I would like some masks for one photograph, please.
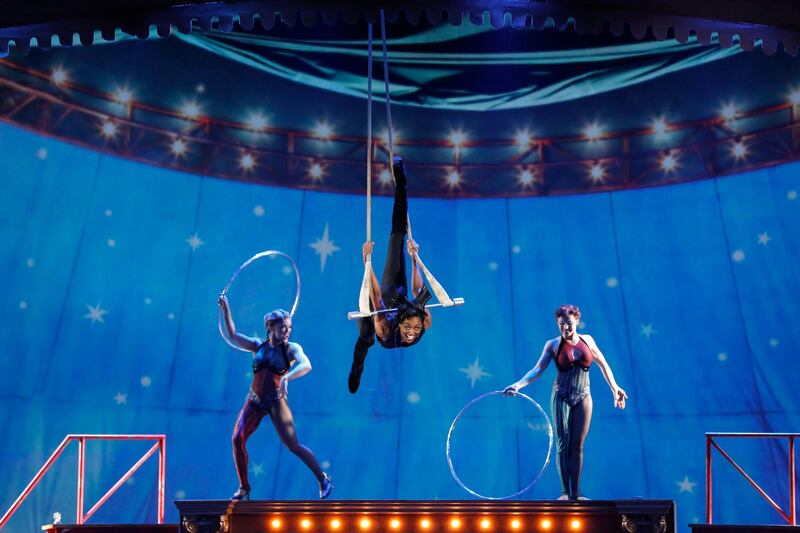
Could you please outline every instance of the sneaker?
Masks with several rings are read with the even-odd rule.
[[[245,489],[240,487],[229,500],[233,501],[250,500],[249,493],[249,489]]]
[[[406,180],[405,167],[403,158],[399,156],[395,156],[393,160],[392,170],[396,185],[401,183],[405,184]]]
[[[579,495],[574,499],[583,501],[587,501],[591,500],[589,498],[582,495]]]
[[[568,500],[570,499],[568,494],[563,493],[555,500],[559,501],[563,501]]]
[[[319,489],[319,499],[326,499],[330,494],[333,488],[333,485],[330,479],[326,473],[324,473],[323,478],[319,483],[320,488]]]
[[[350,373],[348,377],[348,388],[350,393],[355,394],[360,386],[360,382],[364,367],[363,364],[358,365],[354,362],[351,368]]]

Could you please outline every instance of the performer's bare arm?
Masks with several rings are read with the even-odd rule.
[[[381,288],[373,269],[370,269],[370,298],[374,310],[383,310],[385,307],[382,297]],[[376,334],[382,339],[388,338],[389,333],[389,326],[388,321],[384,315],[380,314],[373,316]],[[362,249],[362,257],[365,263],[367,256],[372,254],[374,243],[370,241],[363,244]]]
[[[624,409],[627,397],[626,393],[616,382],[610,366],[594,340],[590,335],[580,335],[592,350],[594,360],[597,364],[611,390],[614,400],[615,406]]]
[[[555,338],[546,342],[541,355],[535,366],[526,373],[521,379],[504,389],[504,394],[509,395],[515,394],[522,388],[526,386],[540,377],[548,366],[551,359],[551,352],[558,341]]]
[[[223,313],[223,319],[225,328],[228,336],[234,344],[246,350],[253,352],[257,351],[259,346],[258,340],[241,334],[237,332],[230,310],[229,303],[225,295],[219,295],[218,304]]]

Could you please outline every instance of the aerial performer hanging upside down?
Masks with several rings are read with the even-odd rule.
[[[376,335],[380,345],[388,349],[411,347],[419,342],[432,323],[430,312],[424,307],[432,296],[422,280],[416,257],[419,247],[413,239],[406,240],[408,228],[406,178],[404,162],[401,157],[395,157],[393,163],[393,173],[395,181],[395,190],[392,217],[392,224],[383,276],[380,284],[371,269],[369,290],[370,306],[373,311],[397,310],[390,312],[383,312],[358,319],[359,335],[355,345],[352,365],[348,380],[349,392],[354,393],[358,390],[368,350],[374,344]],[[409,295],[406,274],[405,247],[412,258],[411,294]],[[372,251],[374,242],[365,242],[362,249],[362,256],[365,262]]]
[[[295,430],[293,416],[288,403],[287,383],[306,374],[311,371],[311,363],[299,343],[289,342],[293,321],[287,311],[277,309],[267,314],[264,318],[267,340],[248,337],[237,332],[231,314],[227,298],[224,294],[219,297],[218,303],[223,314],[225,328],[230,339],[238,346],[252,353],[253,381],[235,425],[232,440],[234,461],[240,485],[231,500],[249,499],[250,489],[248,478],[248,456],[245,442],[256,429],[264,416],[269,416],[280,439],[289,450],[303,461],[313,473],[319,484],[319,498],[328,498],[333,486],[329,478],[321,469],[312,451],[299,442]]]
[[[611,390],[616,408],[625,409],[627,394],[616,382],[612,370],[591,335],[577,335],[577,328],[582,313],[575,305],[562,305],[554,312],[561,335],[546,342],[541,356],[535,366],[519,380],[504,389],[505,395],[514,395],[522,388],[541,377],[552,359],[558,371],[553,387],[551,399],[552,419],[556,428],[557,464],[562,493],[558,500],[588,500],[580,491],[580,480],[583,458],[583,447],[590,425],[593,407],[589,381],[589,368],[594,361],[600,369]]]

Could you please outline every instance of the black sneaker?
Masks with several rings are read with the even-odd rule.
[[[359,364],[354,359],[348,378],[348,388],[350,393],[355,394],[360,386],[361,377],[364,369],[363,358]]]
[[[402,184],[404,185],[406,181],[405,167],[403,158],[399,156],[395,156],[393,160],[392,168],[393,174],[396,186]]]

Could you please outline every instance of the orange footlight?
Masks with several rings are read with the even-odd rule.
[[[271,529],[276,530],[280,529],[283,525],[281,519],[280,519],[276,517],[271,520],[270,521],[270,525]]]
[[[300,521],[300,525],[302,529],[307,530],[311,528],[312,524],[311,520],[307,518],[305,518]]]
[[[511,529],[514,530],[518,530],[520,529],[522,525],[520,520],[516,518],[515,518],[511,520],[510,525]]]
[[[342,524],[340,519],[336,518],[335,518],[330,521],[330,525],[331,529],[336,530],[340,529]]]
[[[419,524],[421,528],[426,530],[430,528],[432,524],[430,520],[426,518],[425,518],[421,520]]]
[[[462,526],[462,521],[458,518],[455,517],[450,520],[449,524],[451,529],[457,530],[458,529]]]
[[[397,518],[392,518],[389,523],[389,527],[394,530],[400,529],[401,525],[402,525],[399,519]]]
[[[540,525],[542,530],[550,530],[552,527],[552,521],[546,518],[541,520]]]
[[[570,525],[570,529],[575,531],[580,530],[582,526],[582,522],[578,519],[572,519],[569,524]]]
[[[359,525],[360,529],[365,530],[367,530],[371,527],[372,523],[370,519],[365,517],[359,521]]]

